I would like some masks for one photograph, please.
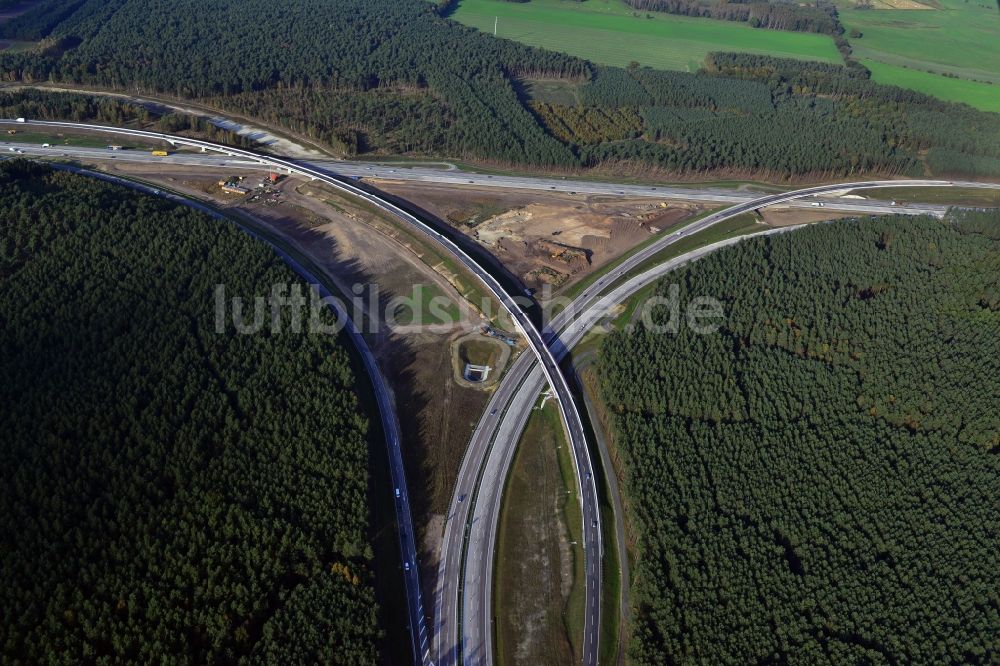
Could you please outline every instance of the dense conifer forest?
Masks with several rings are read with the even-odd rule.
[[[296,0],[278,4],[255,0],[42,0],[33,11],[0,26],[0,37],[40,40],[34,50],[0,53],[0,79],[10,81],[58,81],[201,100],[219,108],[265,119],[325,143],[346,154],[409,153],[562,169],[615,168],[625,163],[690,177],[724,173],[772,178],[838,177],[861,174],[960,175],[1000,178],[1000,116],[873,82],[857,62],[843,67],[746,55],[714,54],[699,73],[621,70],[495,38],[441,17],[437,3],[420,0]],[[561,84],[556,95],[528,92],[538,80]],[[826,9],[788,4],[781,11],[810,11],[829,18]],[[754,4],[730,3],[741,10]]]
[[[213,310],[214,285],[225,283],[228,295],[251,299],[297,279],[267,248],[225,223],[183,207],[91,179],[19,161],[0,163],[0,439],[0,525],[2,529],[0,663],[374,663],[378,630],[369,545],[367,418],[359,407],[349,357],[336,336],[283,333],[244,335],[217,332]]]
[[[682,323],[678,334],[656,334],[644,326],[606,338],[601,361],[602,388],[623,460],[632,520],[639,538],[631,653],[634,663],[994,663],[1000,656],[1000,594],[995,575],[1000,563],[1000,506],[994,498],[1000,471],[1000,213],[955,213],[949,220],[888,218],[843,221],[742,243],[702,259],[658,286],[658,294],[669,298],[669,283],[678,285],[681,306],[702,295],[721,300],[725,315],[716,334],[698,335]],[[658,310],[652,321],[664,324],[668,310]]]

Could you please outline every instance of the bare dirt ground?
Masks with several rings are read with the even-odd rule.
[[[940,6],[931,6],[930,4],[918,2],[914,0],[875,0],[873,6],[877,9],[895,9],[918,10],[931,10],[940,9]]]
[[[460,463],[478,415],[484,410],[490,393],[460,386],[453,379],[451,342],[472,329],[466,324],[448,330],[403,328],[392,333],[384,326],[366,336],[392,389],[403,436],[403,448],[413,511],[424,549],[421,560],[426,591],[434,589],[431,574],[436,571],[443,519]],[[408,292],[413,284],[430,284],[453,300],[461,298],[449,280],[425,265],[413,251],[367,223],[372,214],[343,199],[331,200],[330,195],[297,178],[286,178],[274,189],[281,192],[280,203],[248,203],[245,197],[223,194],[218,182],[228,175],[224,171],[123,163],[112,165],[105,170],[154,182],[252,217],[306,256],[327,273],[342,292],[350,295],[353,284],[377,283],[382,304],[392,295]],[[238,172],[246,176],[244,187],[253,187],[267,172]]]
[[[827,221],[859,215],[855,212],[838,211],[827,207],[813,209],[791,208],[775,206],[762,209],[761,216],[765,223],[773,227],[793,226],[799,224]]]
[[[546,284],[556,288],[572,283],[619,256],[649,237],[674,225],[699,211],[697,204],[658,201],[647,199],[614,199],[607,197],[469,187],[460,188],[379,180],[380,188],[410,201],[452,225],[484,246],[529,288],[539,289]]]

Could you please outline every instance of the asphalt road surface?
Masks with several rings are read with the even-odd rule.
[[[364,341],[352,325],[345,328],[362,351],[361,355],[375,389],[390,456],[390,468],[395,488],[399,489],[399,498],[394,497],[404,569],[403,573],[410,621],[410,631],[415,663],[429,665],[433,664],[420,583],[415,539],[401,454],[399,429],[395,409],[385,383]],[[213,150],[238,151],[243,158],[256,158],[252,153],[209,143],[134,130],[49,121],[34,121],[24,124],[9,120],[0,120],[0,125],[28,126],[33,130],[72,129],[84,128],[93,131],[179,141]],[[338,181],[327,174],[298,166],[294,162],[261,156],[258,168],[275,167],[300,173],[362,197],[371,203],[385,208],[377,198]],[[301,275],[315,284],[322,284],[279,248],[275,247],[276,251]],[[187,203],[187,199],[157,188],[141,186],[151,193]],[[29,148],[15,148],[13,155],[42,155],[38,151],[49,150],[39,146],[29,152]],[[195,204],[213,215],[218,215],[208,207]],[[338,312],[338,316],[346,317],[346,313]],[[105,156],[112,151],[102,151]],[[59,152],[67,152],[61,146]]]
[[[492,175],[423,166],[406,167],[338,160],[307,160],[299,163],[350,179],[390,180],[483,188],[514,189],[594,195],[624,196],[730,205],[749,202],[759,198],[761,193],[701,187],[669,187],[646,185],[630,185],[561,179]],[[41,144],[17,142],[14,136],[8,141],[0,141],[0,153],[10,157],[18,156],[18,149],[26,156],[84,160],[112,160],[126,162],[209,168],[246,169],[259,170],[263,167],[259,161],[210,153],[174,152],[165,157],[152,156],[150,150],[134,149],[111,151],[107,149],[58,146],[43,148]],[[893,206],[886,201],[874,209],[872,202],[827,196],[813,201],[795,200],[787,202],[790,207],[808,208],[820,202],[843,211],[874,214],[894,212],[907,206]],[[978,183],[962,183],[963,186],[976,187]],[[932,185],[944,181],[926,181]],[[932,214],[938,207],[931,207]]]
[[[561,418],[572,450],[574,465],[581,483],[580,503],[589,534],[585,557],[599,560],[601,551],[601,534],[597,511],[596,483],[592,477],[586,436],[574,397],[559,366],[535,325],[516,299],[504,289],[494,277],[447,237],[407,212],[371,193],[339,180],[322,170],[297,162],[194,139],[140,130],[70,122],[30,120],[26,121],[0,120],[0,124],[44,131],[66,129],[150,139],[254,161],[268,168],[278,168],[319,181],[364,200],[420,232],[449,252],[483,283],[507,311],[512,320],[527,340],[542,369],[559,405]],[[585,602],[590,639],[584,643],[584,664],[596,665],[597,648],[595,623],[599,616],[601,587],[597,585],[587,590]],[[424,615],[420,598],[408,598],[412,620],[411,626],[414,643],[421,646],[421,662],[431,663],[430,650],[422,648],[427,642]],[[410,577],[417,579],[418,568],[415,564],[406,571]],[[412,561],[405,552],[403,561],[416,563],[415,553]],[[15,154],[28,153],[24,148],[14,148]],[[400,537],[412,539],[412,530]],[[38,150],[48,150],[43,144]]]
[[[229,157],[181,152],[161,158],[135,150],[121,151],[110,159],[225,168],[278,168],[321,180],[366,200],[419,229],[453,253],[495,293],[529,341],[542,374],[555,391],[573,453],[583,510],[586,592],[583,663],[596,664],[600,606],[602,541],[596,491],[587,444],[576,404],[556,360],[567,349],[550,327],[541,334],[510,295],[479,265],[439,232],[376,196],[330,177],[329,170],[344,176],[592,194],[639,196],[734,204],[723,217],[709,216],[638,253],[606,279],[609,283],[674,241],[735,215],[769,205],[814,206],[819,202],[801,202],[802,197],[828,197],[849,189],[892,186],[949,186],[949,181],[893,181],[825,186],[754,199],[752,194],[720,190],[701,190],[475,174],[423,167],[409,168],[335,161],[295,162],[199,141],[146,132],[68,123],[32,121],[29,126],[77,128],[169,140],[177,143],[227,153]],[[476,558],[487,563],[486,574],[491,571],[500,494],[520,431],[516,417],[508,431],[493,432],[503,414],[518,414],[533,402],[537,392],[528,390],[530,377],[524,377],[525,387],[497,391],[476,437],[465,458],[447,527],[441,567],[450,573],[449,562],[466,572],[466,581],[475,567],[466,566]],[[461,652],[468,663],[492,662],[489,574],[470,586],[444,575],[436,600],[439,611],[434,634],[439,661],[447,663]],[[943,206],[906,205],[837,198],[836,210],[872,214],[882,213],[943,214]],[[109,159],[109,150],[17,144],[4,146],[18,154],[85,159]],[[582,295],[567,312],[576,312],[598,295],[603,279],[592,291]],[[460,637],[455,615],[468,607],[462,618],[474,619],[477,626],[463,627]],[[481,518],[456,505],[475,506],[488,512]],[[417,626],[421,646],[426,645],[422,612]],[[524,354],[511,370],[523,362],[530,370],[532,357]],[[475,493],[463,492],[462,483],[471,479]],[[499,403],[506,394],[517,395],[518,402]],[[485,453],[492,452],[498,462],[491,469]],[[455,627],[454,633],[448,628],[449,614]],[[429,653],[421,649],[423,662],[429,660]],[[465,517],[457,528],[456,519]]]
[[[496,534],[504,484],[518,440],[535,401],[544,384],[531,356],[521,355],[506,373],[477,427],[461,465],[445,531],[436,597],[435,639],[441,664],[453,663],[454,654],[442,647],[458,641],[467,660],[476,656],[475,664],[492,662],[493,617],[491,601]],[[676,231],[626,260],[582,294],[542,331],[559,359],[612,307],[649,282],[680,265],[736,241],[725,241],[690,252],[624,283],[603,299],[599,294],[637,266],[675,242],[722,221],[751,210],[788,201],[788,197],[803,198],[846,190],[893,186],[951,186],[949,181],[875,181],[860,183],[815,187],[784,194],[761,197],[719,212]],[[942,215],[947,207],[918,205],[898,206],[886,203],[851,200],[866,214],[893,213]],[[586,586],[600,585],[600,572],[591,570],[588,563]],[[620,545],[623,534],[619,507],[615,522]],[[557,339],[554,334],[572,322]],[[840,199],[833,207],[843,211]]]

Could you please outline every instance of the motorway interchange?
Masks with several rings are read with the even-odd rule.
[[[519,438],[539,392],[548,384],[554,391],[573,456],[583,517],[585,573],[585,607],[582,663],[598,664],[603,555],[602,520],[598,507],[598,481],[592,461],[599,458],[584,430],[581,409],[559,360],[615,305],[670,270],[735,241],[724,241],[689,252],[635,276],[630,274],[671,244],[732,217],[770,205],[814,206],[823,201],[835,203],[838,211],[862,213],[944,214],[944,206],[909,205],[836,197],[846,191],[880,187],[966,186],[1000,188],[1000,185],[943,181],[877,181],[821,186],[763,197],[729,190],[699,190],[476,174],[425,168],[399,168],[334,161],[294,161],[186,138],[136,130],[57,122],[29,121],[34,130],[77,130],[129,136],[199,149],[204,153],[176,153],[165,158],[128,150],[113,158],[138,161],[167,160],[174,164],[222,168],[273,168],[319,180],[347,194],[361,198],[397,220],[417,230],[455,257],[493,293],[522,333],[534,353],[522,355],[506,373],[482,417],[463,460],[446,524],[431,629],[427,628],[416,561],[416,549],[399,449],[398,427],[388,394],[379,396],[379,408],[387,436],[394,484],[398,491],[397,509],[415,660],[423,664],[486,663],[493,662],[491,580],[503,485]],[[514,297],[483,267],[442,232],[374,193],[351,184],[349,179],[363,176],[448,184],[683,199],[731,205],[660,239],[627,257],[574,300],[546,329],[540,331]],[[23,144],[15,148],[28,156],[109,160],[108,151]],[[384,382],[373,360],[368,368],[378,395]],[[359,353],[369,362],[362,339]],[[620,526],[621,516],[617,510],[612,522]],[[309,273],[300,266],[293,265],[303,276]],[[18,121],[0,121],[0,125],[12,125]]]

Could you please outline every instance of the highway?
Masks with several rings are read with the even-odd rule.
[[[585,558],[589,566],[598,572],[602,548],[601,529],[598,517],[596,482],[593,477],[584,428],[573,394],[555,358],[532,321],[512,295],[507,292],[493,276],[446,236],[395,205],[373,194],[341,181],[322,170],[293,161],[194,139],[147,131],[71,122],[30,120],[26,122],[8,119],[0,121],[0,125],[43,130],[84,130],[88,132],[128,136],[186,146],[254,161],[264,166],[311,178],[364,200],[423,234],[449,252],[486,286],[501,304],[526,339],[555,395],[571,450],[581,489],[579,499],[585,523]],[[584,664],[594,666],[597,660],[597,632],[600,604],[600,585],[596,585],[585,594],[586,619],[585,623]],[[425,619],[419,597],[408,599],[412,618],[411,634],[415,643],[419,645],[420,662],[432,663],[427,641]],[[416,579],[419,567],[411,566],[408,574]],[[406,535],[412,542],[413,535],[411,529]]]
[[[496,534],[504,484],[521,433],[544,382],[530,355],[521,355],[507,371],[478,424],[463,459],[448,516],[439,569],[435,640],[445,645],[458,635],[465,644],[465,653],[482,657],[473,663],[491,663],[493,658],[492,589]],[[912,180],[908,181],[871,181],[821,186],[761,197],[717,212],[672,233],[626,259],[579,296],[542,331],[555,356],[561,359],[610,308],[658,276],[706,253],[738,241],[724,241],[684,254],[618,286],[606,297],[599,296],[621,278],[675,242],[735,216],[770,205],[781,204],[834,192],[885,187],[967,186],[1000,188],[1000,185],[945,181]],[[865,214],[890,213],[943,215],[947,207],[918,204],[903,206],[852,199],[847,201],[863,205]],[[600,585],[600,573],[592,571],[588,564],[586,586]],[[615,520],[620,543],[623,532],[619,506]],[[843,198],[829,205],[839,211]]]
[[[296,162],[190,139],[125,129],[67,123],[35,122],[28,124],[80,128],[158,139],[223,153],[228,157],[180,152],[165,158],[129,150],[110,157],[117,159],[227,168],[278,168],[313,178],[365,199],[443,245],[485,283],[509,313],[531,345],[534,355],[522,355],[508,372],[489,405],[464,458],[446,526],[435,605],[434,650],[440,663],[452,663],[461,657],[466,663],[490,663],[493,657],[491,623],[492,568],[501,493],[519,435],[541,386],[546,382],[553,386],[574,456],[584,520],[584,561],[587,574],[583,663],[596,664],[599,639],[602,541],[595,480],[580,415],[557,362],[572,341],[554,335],[578,313],[585,313],[602,289],[673,242],[738,214],[769,205],[814,206],[820,201],[837,210],[864,214],[897,213],[942,215],[944,206],[908,205],[835,197],[841,191],[874,187],[981,186],[977,183],[955,183],[948,181],[879,181],[830,185],[762,197],[731,190],[703,190],[475,174],[423,167],[408,168],[337,161]],[[727,210],[705,218],[661,240],[633,256],[584,294],[540,333],[519,306],[488,273],[445,236],[404,211],[374,195],[331,177],[325,170],[334,169],[342,175],[436,183],[685,200],[737,204]],[[17,150],[40,156],[107,160],[109,151],[97,149],[48,148],[18,144]],[[421,640],[422,661],[431,659]],[[422,614],[417,623],[424,641]],[[809,197],[824,197],[813,201],[801,201]]]
[[[760,197],[759,192],[706,187],[675,187],[606,183],[576,180],[483,174],[423,166],[409,167],[339,160],[324,160],[314,159],[295,162],[319,170],[352,179],[359,178],[505,190],[514,189],[555,193],[606,196],[623,196],[728,205],[750,202]],[[259,160],[206,153],[176,152],[164,157],[152,156],[148,150],[133,149],[113,151],[107,149],[58,146],[43,148],[40,144],[17,142],[15,137],[5,137],[11,140],[0,141],[0,153],[15,157],[20,149],[27,156],[83,160],[112,160],[124,162],[207,168],[245,169],[260,170],[262,165]],[[827,197],[815,201],[790,200],[787,204],[793,207],[808,208],[819,202],[829,205],[835,201],[839,211],[869,213],[896,212],[887,202],[875,211],[869,201]],[[977,183],[961,183],[969,187],[982,186]]]

